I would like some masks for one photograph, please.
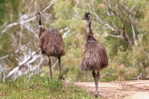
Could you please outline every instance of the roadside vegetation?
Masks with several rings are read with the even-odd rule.
[[[91,12],[93,16],[93,31],[97,40],[104,44],[108,52],[109,60],[109,67],[105,69],[101,72],[101,77],[100,81],[130,80],[143,79],[149,79],[149,12],[149,0],[6,0],[0,0],[0,57],[9,56],[5,58],[0,58],[0,65],[8,68],[8,72],[18,65],[20,60],[22,60],[22,56],[24,56],[32,51],[37,51],[39,47],[38,30],[38,24],[37,19],[31,21],[24,24],[19,24],[15,25],[14,23],[21,22],[27,20],[36,15],[37,11],[42,11],[42,17],[44,26],[48,28],[52,27],[60,29],[63,36],[64,37],[66,54],[62,59],[64,70],[67,69],[68,71],[65,75],[66,80],[71,82],[82,81],[93,81],[92,77],[90,72],[82,72],[80,69],[80,61],[84,50],[83,46],[85,42],[84,39],[84,21],[82,21],[82,17],[85,12]],[[93,97],[85,91],[81,89],[74,86],[64,86],[62,82],[55,80],[57,76],[57,65],[52,69],[54,69],[55,75],[55,79],[51,81],[48,78],[48,73],[36,75],[29,79],[28,77],[22,77],[14,81],[5,81],[0,83],[0,98],[9,99],[36,99],[34,98],[43,99],[93,99]],[[43,72],[48,72],[47,65],[47,60],[44,56],[45,60],[43,66]],[[56,2],[52,6],[47,9],[45,8],[50,5],[52,1]],[[10,24],[14,24],[12,25],[9,27]],[[45,9],[47,10],[43,11]]]

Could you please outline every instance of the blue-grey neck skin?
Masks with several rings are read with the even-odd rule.
[[[39,26],[39,38],[41,36],[42,32],[46,31],[45,30],[43,25],[42,24],[41,15],[40,11],[39,13],[37,13],[38,22]]]
[[[41,19],[41,15],[40,11],[37,15],[37,16],[39,20],[39,26],[42,25]]]
[[[93,34],[91,26],[91,21],[88,21],[88,32],[91,34]]]

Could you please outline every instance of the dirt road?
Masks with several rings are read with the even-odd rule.
[[[112,82],[99,82],[99,87],[100,93],[103,99],[145,99],[149,99],[149,80],[139,80],[135,81],[128,81]],[[85,89],[89,92],[92,93],[94,93],[95,88],[94,87],[94,83],[92,82],[77,82],[73,84],[75,84],[75,85]],[[139,97],[140,95],[140,98]]]

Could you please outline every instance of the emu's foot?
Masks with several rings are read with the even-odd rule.
[[[95,93],[95,94],[96,99],[99,95],[98,93]]]
[[[61,80],[65,80],[64,76],[59,76],[58,79]]]
[[[96,97],[101,97],[101,94],[99,92],[95,92],[95,97],[98,98]]]
[[[58,79],[61,80],[65,80],[65,78],[69,70],[70,69],[66,68],[61,72],[63,73],[60,73]]]

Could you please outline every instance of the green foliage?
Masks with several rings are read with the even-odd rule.
[[[3,24],[5,23],[3,22],[8,22],[13,20],[17,18],[18,18],[20,3],[22,2],[19,0],[0,0],[0,25]]]
[[[84,41],[85,36],[84,29],[85,24],[82,18],[85,12],[88,11],[92,13],[93,20],[93,24],[92,26],[96,39],[103,43],[108,51],[109,61],[109,66],[101,72],[101,77],[100,81],[126,80],[137,79],[138,75],[143,74],[143,79],[148,78],[149,74],[149,24],[149,0],[108,0],[112,2],[112,9],[120,15],[116,15],[118,16],[112,14],[108,16],[109,10],[104,0],[58,0],[50,9],[44,12],[48,14],[52,14],[52,19],[47,22],[46,26],[54,27],[60,29],[68,28],[69,32],[65,38],[65,47],[66,53],[62,60],[62,64],[65,70],[67,68],[69,71],[66,76],[66,79],[70,81],[93,81],[91,72],[84,72],[80,70],[80,64],[82,57],[84,49],[85,39]],[[19,79],[15,82],[11,81],[4,83],[0,83],[0,98],[5,99],[44,99],[93,99],[93,97],[88,94],[83,90],[75,86],[69,85],[68,86],[64,85],[62,81],[59,81],[55,79],[51,80],[46,76],[35,76],[29,81],[26,76]],[[25,29],[19,26],[12,28],[2,35],[0,35],[0,56],[3,56],[9,54],[9,57],[7,63],[10,66],[15,66],[18,64],[15,57],[21,56],[23,53],[16,54],[15,52],[19,45],[17,41],[21,40],[19,44],[25,45],[29,48],[36,50],[38,47],[38,41],[33,33],[29,32]],[[0,30],[4,29],[1,25],[6,26],[3,24],[14,22],[19,20],[20,15],[24,14],[34,14],[38,11],[44,9],[49,4],[49,0],[0,0]],[[130,22],[135,23],[134,27],[137,37],[137,45],[129,45],[127,40],[123,38],[117,38],[110,36],[110,34],[119,35],[123,36],[122,33],[128,34],[129,38],[133,41],[133,33],[132,28]],[[127,5],[128,8],[133,17],[131,18],[129,14],[124,11],[124,9],[118,9],[118,2],[123,5]],[[108,23],[109,24],[118,30],[114,31],[108,28],[106,28]],[[32,26],[37,28],[37,20],[29,24]],[[97,16],[100,17],[103,22],[102,24]],[[15,41],[14,42],[14,38],[11,37],[13,36],[19,40]],[[109,36],[104,37],[105,32]],[[59,74],[55,70],[54,71],[55,74]],[[131,19],[134,19],[133,22]],[[22,38],[20,35],[21,32]]]
[[[80,64],[82,57],[84,49],[85,39],[84,41],[85,36],[84,29],[85,24],[82,20],[83,15],[87,11],[93,13],[92,18],[93,16],[93,25],[92,27],[97,40],[98,40],[104,44],[108,52],[109,56],[109,67],[101,72],[101,81],[108,81],[115,80],[119,79],[119,75],[123,76],[124,79],[134,79],[142,72],[147,72],[145,76],[148,76],[148,70],[144,71],[143,68],[147,69],[149,65],[148,61],[149,43],[149,34],[148,36],[149,28],[148,30],[149,25],[148,20],[149,22],[149,12],[148,14],[149,6],[149,0],[109,0],[112,4],[112,9],[119,15],[113,15],[115,14],[108,15],[109,11],[108,6],[103,0],[59,0],[45,13],[52,14],[52,19],[47,22],[46,26],[54,27],[60,29],[68,28],[69,32],[65,38],[65,46],[66,54],[63,58],[63,64],[64,68],[70,69],[67,75],[67,79],[74,81],[93,81],[91,73],[87,72],[81,73],[84,72],[80,70]],[[34,14],[38,11],[43,9],[49,4],[49,0],[31,0],[33,1],[27,0],[0,0],[0,24],[13,22],[19,19],[19,15],[23,13],[30,14]],[[18,33],[22,33],[21,41],[20,41],[22,45],[26,45],[30,48],[36,50],[38,47],[38,40],[36,39],[34,34],[29,32],[25,29],[18,27],[12,27],[9,32],[5,33],[0,38],[0,57],[7,54],[11,54],[8,60],[11,61],[9,66],[15,66],[17,59],[13,58],[23,54],[16,55],[15,52],[19,44],[14,44],[15,41],[12,40],[12,36],[13,34],[16,38],[20,38]],[[133,35],[133,31],[131,25],[131,21],[134,25],[134,29],[137,35],[136,40],[138,44],[134,44],[130,45],[128,41],[124,37],[118,38],[110,36],[110,34],[123,36],[123,33],[126,33],[130,39],[130,40],[135,41]],[[61,82],[53,81],[49,81],[45,80],[44,87],[48,86],[49,82],[52,88],[52,85],[54,90],[58,85],[61,90]],[[129,13],[120,7],[126,4],[132,15],[131,19]],[[108,24],[112,26],[118,30],[116,31],[112,30],[108,28],[106,28]],[[37,27],[36,25],[37,23],[36,21],[31,23],[32,27]],[[123,69],[118,69],[122,63],[124,65]],[[96,16],[100,17],[103,23],[98,21],[100,21]],[[109,36],[104,37],[105,32]],[[117,5],[120,3],[121,5]]]
[[[4,23],[3,22],[3,19],[5,15],[5,1],[7,0],[0,0],[0,24]]]
[[[116,56],[117,56],[118,51],[120,50],[125,51],[128,47],[128,45],[126,41],[119,39],[111,37],[107,37],[106,40],[108,42],[106,42],[110,51],[110,53],[109,53],[111,57]]]
[[[53,80],[53,79],[52,80],[49,80],[49,86],[52,89],[56,91],[56,90],[60,90],[62,88],[62,82],[58,80]],[[57,89],[55,90],[55,89]]]
[[[54,6],[54,9],[55,15],[57,18],[60,17],[63,19],[68,19],[72,18],[73,10],[72,11],[73,5],[73,4],[72,0],[61,0],[61,2],[60,0],[58,4],[57,2]]]
[[[62,82],[55,80],[48,80],[49,78],[45,76],[46,77],[35,76],[30,80],[29,80],[23,77],[14,82],[15,81],[8,81],[4,83],[0,83],[0,87],[1,99],[33,99],[37,98],[35,99],[93,99],[93,96],[91,96],[88,94],[83,90],[77,87],[69,85],[63,85]]]
[[[3,56],[11,52],[11,49],[9,49],[11,46],[11,39],[9,34],[7,33],[5,34],[4,35],[0,37],[0,56]]]

